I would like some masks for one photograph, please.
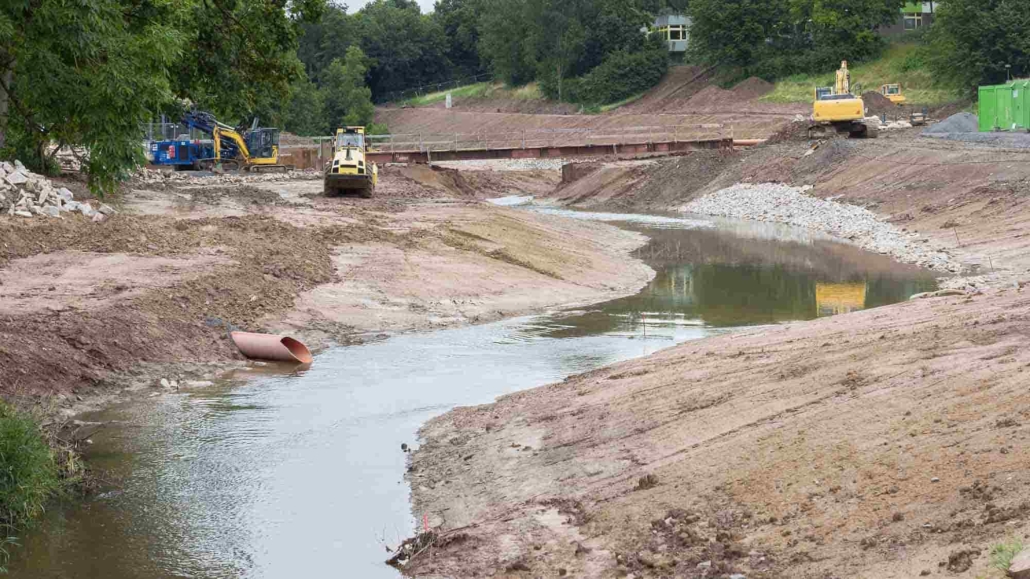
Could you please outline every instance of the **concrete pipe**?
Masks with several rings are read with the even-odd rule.
[[[310,364],[313,360],[311,353],[305,345],[294,339],[286,336],[241,332],[237,331],[231,333],[231,337],[243,355],[249,358],[254,359],[289,362],[304,364]]]

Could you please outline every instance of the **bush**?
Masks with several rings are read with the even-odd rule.
[[[30,417],[17,411],[5,403],[0,402],[0,524],[11,531],[44,513],[44,503],[62,487],[61,472],[53,453],[37,423]]]
[[[650,49],[641,52],[629,53],[620,51],[610,54],[600,65],[584,76],[578,90],[579,102],[590,104],[610,104],[644,92],[657,85],[668,70],[668,55],[665,49]]]

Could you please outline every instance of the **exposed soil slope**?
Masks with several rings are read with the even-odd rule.
[[[572,222],[482,204],[476,197],[507,195],[514,189],[542,195],[558,181],[555,171],[461,173],[454,170],[402,166],[385,168],[375,200],[322,196],[320,179],[278,180],[213,178],[198,184],[176,181],[148,183],[128,192],[116,203],[121,212],[100,224],[77,217],[50,219],[0,218],[0,393],[9,396],[88,392],[132,369],[142,382],[176,374],[176,363],[236,363],[242,360],[227,337],[227,329],[288,330],[318,348],[333,341],[346,343],[365,334],[471,322],[630,293],[645,283],[653,273],[640,263],[625,268],[626,256],[643,238],[603,224]],[[163,373],[144,372],[148,364],[164,365]]]
[[[1030,532],[1030,486],[1026,376],[1030,359],[1025,347],[1030,317],[1030,165],[1024,152],[919,139],[910,132],[873,141],[830,141],[812,151],[807,143],[787,142],[716,160],[704,157],[602,165],[559,190],[560,199],[579,206],[674,209],[699,195],[743,181],[812,184],[815,194],[868,207],[898,224],[946,244],[985,290],[921,300],[811,322],[769,327],[682,345],[659,354],[500,399],[495,405],[456,410],[427,424],[410,475],[416,516],[429,515],[438,546],[407,569],[410,574],[613,577],[710,577],[714,576],[906,578],[928,574],[971,578],[988,576],[989,546]],[[713,165],[707,171],[693,168],[700,158]]]

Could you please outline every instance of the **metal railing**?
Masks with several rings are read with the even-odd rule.
[[[507,132],[441,133],[412,133],[368,136],[369,143],[374,149],[385,152],[410,152],[509,149],[571,146],[623,145],[734,138],[732,126],[724,124],[696,124],[691,125],[620,127],[607,127],[587,129],[531,129]]]

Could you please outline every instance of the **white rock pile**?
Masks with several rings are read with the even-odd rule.
[[[81,202],[75,201],[73,193],[66,188],[56,188],[46,177],[31,172],[17,159],[13,164],[8,162],[0,163],[0,214],[14,217],[31,218],[38,216],[61,217],[63,213],[78,213],[97,222],[116,212],[110,205],[100,204],[96,209],[87,201]]]
[[[867,209],[815,197],[804,193],[812,187],[799,188],[781,184],[768,183],[764,184],[738,184],[705,196],[684,206],[683,211],[708,215],[781,223],[825,232],[867,250],[890,256],[900,261],[919,265],[936,271],[958,273],[962,268],[944,249],[917,234],[903,232]]]
[[[144,184],[195,185],[214,185],[237,184],[264,182],[277,182],[297,180],[309,180],[322,179],[322,173],[316,170],[297,170],[275,173],[254,173],[197,175],[186,172],[164,171],[141,168],[136,175],[137,181]]]

